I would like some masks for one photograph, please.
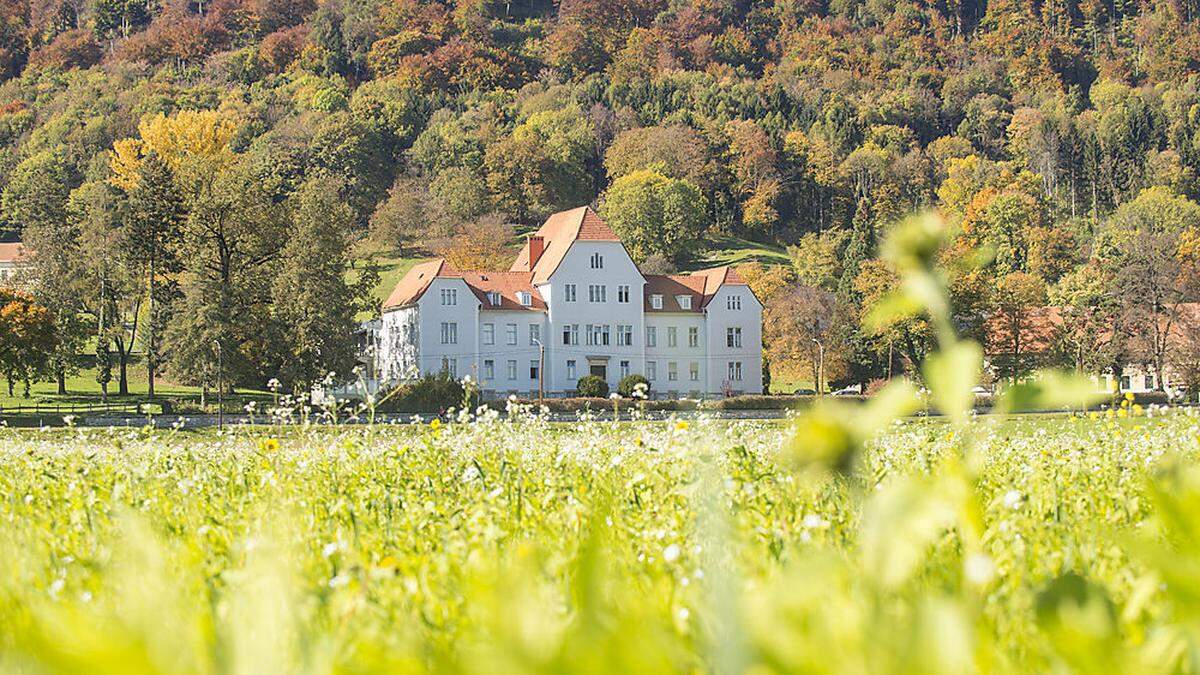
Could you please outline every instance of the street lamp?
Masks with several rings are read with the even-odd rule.
[[[824,396],[824,391],[823,383],[824,377],[824,371],[825,349],[823,343],[815,338],[810,339],[818,348],[818,359],[817,380],[816,385],[818,396]]]
[[[222,348],[218,339],[213,342],[216,351],[217,361],[217,387],[218,409],[218,430],[223,432],[223,373]]]
[[[535,338],[531,341],[539,347],[539,363],[538,374],[539,396],[539,409],[544,406],[544,381],[545,359],[545,346],[539,339]]]

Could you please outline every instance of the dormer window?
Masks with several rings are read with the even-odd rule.
[[[497,292],[489,292],[487,295],[489,304],[494,307],[500,306],[502,303],[502,295]]]
[[[604,258],[602,254],[598,253],[593,253],[591,257],[591,269],[604,269]]]
[[[660,310],[663,308],[663,304],[664,296],[660,294],[653,294],[650,298],[651,309]]]
[[[530,292],[522,291],[517,293],[517,297],[519,302],[522,306],[528,307],[532,305],[532,295]]]
[[[676,297],[677,303],[682,310],[692,310],[692,297],[689,295],[680,295]]]

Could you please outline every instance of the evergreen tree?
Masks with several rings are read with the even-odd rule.
[[[340,198],[340,186],[332,181],[311,181],[302,186],[292,200],[294,227],[282,252],[280,266],[272,287],[272,341],[277,352],[277,371],[279,379],[298,390],[306,389],[331,372],[347,376],[355,365],[356,347],[352,337],[356,327],[355,316],[367,300],[374,281],[368,274],[352,284],[346,280],[350,265],[348,241],[355,219],[355,211]]]
[[[144,160],[138,171],[138,180],[128,193],[123,223],[125,230],[125,245],[131,264],[140,270],[145,283],[145,296],[148,307],[148,319],[143,343],[148,376],[148,397],[155,396],[155,380],[162,357],[162,335],[170,317],[171,306],[178,294],[177,273],[181,267],[177,253],[184,210],[171,169],[153,151]]]
[[[846,301],[855,298],[854,282],[860,272],[862,263],[871,258],[875,247],[875,229],[868,199],[864,198],[859,200],[852,224],[850,239],[843,255],[843,271],[839,282],[838,295]]]

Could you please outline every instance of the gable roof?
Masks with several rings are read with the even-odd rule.
[[[721,288],[726,285],[747,285],[743,278],[730,266],[698,271],[684,275],[646,275],[647,284],[645,288],[645,311],[660,313],[693,312],[702,312]],[[677,299],[681,295],[692,295],[691,310],[685,310],[679,306]],[[651,295],[660,295],[664,296],[662,309],[654,309],[649,301]]]
[[[527,241],[509,271],[515,272],[533,272],[532,283],[537,284],[546,282],[560,266],[572,244],[576,241],[594,241],[621,242],[613,231],[588,205],[579,208],[554,214],[548,218],[534,236],[543,238],[545,248],[541,256],[530,266],[530,245]]]
[[[542,297],[532,283],[532,272],[462,272],[443,259],[436,259],[415,265],[400,281],[383,305],[383,311],[410,306],[420,300],[435,279],[462,279],[482,304],[485,310],[544,311],[547,307]],[[523,291],[530,292],[532,296],[532,305],[528,307],[521,305],[516,294]],[[492,306],[487,295],[493,292],[501,294],[501,305]]]
[[[504,311],[545,311],[547,306],[540,293],[532,282],[533,273],[529,272],[508,272],[467,272],[461,275],[482,303],[481,310]],[[517,297],[518,292],[529,292],[533,303],[529,306],[522,305]],[[490,304],[488,293],[500,293],[501,302],[499,306]]]
[[[383,305],[383,310],[396,309],[410,305],[418,301],[436,278],[450,278],[463,276],[443,259],[439,258],[422,263],[416,265],[402,278]]]

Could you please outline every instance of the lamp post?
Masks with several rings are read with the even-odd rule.
[[[539,388],[539,409],[544,406],[544,381],[545,359],[545,347],[541,340],[536,338],[532,340],[538,347],[539,351],[538,384]]]
[[[816,385],[818,396],[824,396],[824,391],[823,381],[824,379],[824,371],[825,349],[823,343],[816,338],[812,338],[812,342],[818,347],[818,359],[817,380]]]
[[[219,340],[214,340],[214,346],[216,350],[217,362],[217,387],[218,409],[218,430],[223,432],[223,371],[222,348]]]

